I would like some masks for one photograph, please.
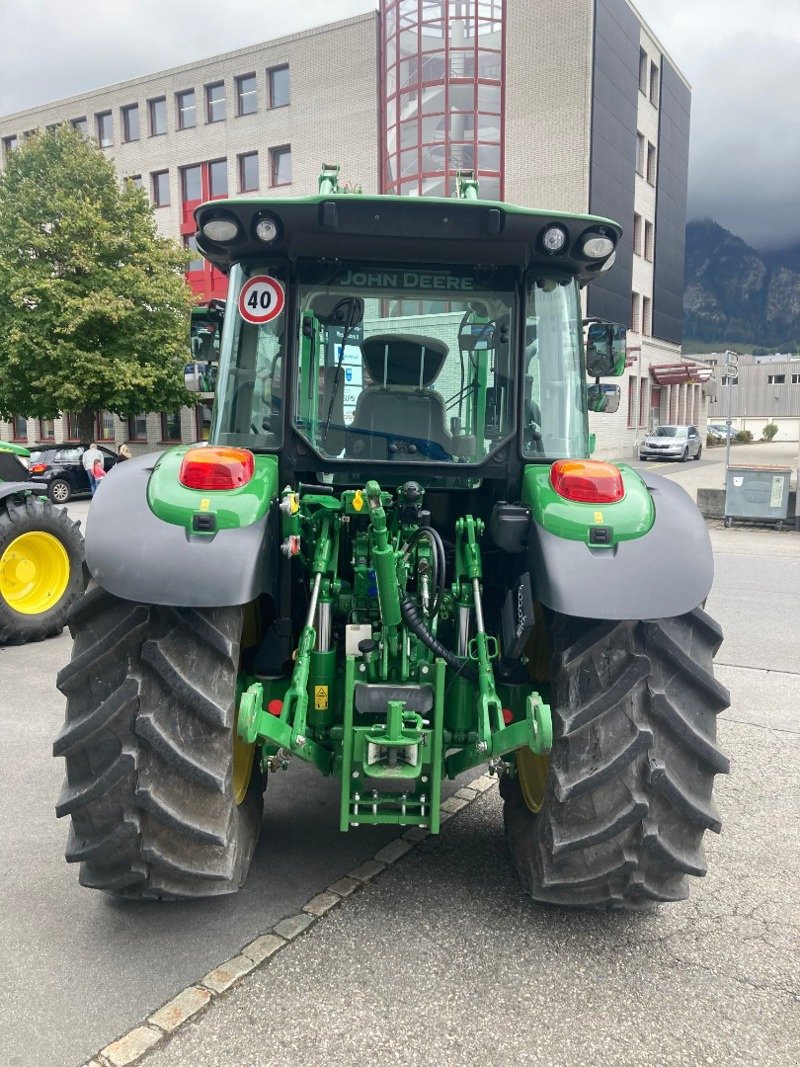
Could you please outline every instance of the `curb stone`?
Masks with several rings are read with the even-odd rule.
[[[274,956],[359,889],[364,887],[429,836],[428,828],[410,827],[402,834],[383,847],[370,859],[309,899],[298,913],[285,918],[244,946],[237,955],[219,965],[196,982],[192,983],[147,1017],[144,1021],[107,1045],[84,1063],[82,1067],[129,1067],[140,1062],[155,1048],[163,1044],[190,1021],[208,1009],[216,999]],[[486,774],[468,783],[441,805],[441,823],[452,817],[494,785],[497,780]]]

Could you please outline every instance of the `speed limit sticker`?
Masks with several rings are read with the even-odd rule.
[[[250,278],[243,285],[238,298],[238,309],[241,316],[246,322],[254,324],[262,324],[267,323],[278,317],[284,308],[285,300],[285,292],[279,281],[272,277],[256,275]]]

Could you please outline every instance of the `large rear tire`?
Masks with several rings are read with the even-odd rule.
[[[729,762],[716,745],[716,715],[730,704],[727,690],[713,678],[712,660],[723,638],[719,627],[702,609],[678,617],[651,621],[601,622],[552,616],[550,620],[552,712],[555,738],[536,813],[531,802],[531,777],[506,775],[501,781],[506,832],[514,866],[526,891],[539,902],[595,908],[640,908],[683,899],[689,894],[685,876],[707,873],[701,842],[707,828],[719,832],[720,820],[712,800],[713,776],[729,771]]]
[[[0,498],[0,644],[19,644],[39,640],[59,634],[65,625],[70,606],[83,589],[84,542],[77,523],[64,511],[56,508],[48,501],[32,495]]]
[[[68,862],[80,862],[80,883],[119,896],[149,898],[193,898],[237,892],[245,880],[260,829],[264,782],[253,760],[254,748],[238,745],[235,731],[236,687],[244,608],[183,609],[146,605],[117,599],[93,582],[69,615],[74,642],[72,661],[59,672],[58,685],[67,698],[66,722],[54,745],[54,754],[66,758],[66,779],[55,811],[73,819],[65,854]]]

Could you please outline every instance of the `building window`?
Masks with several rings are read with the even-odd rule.
[[[773,374],[767,376],[767,384],[773,385],[778,384],[785,384],[785,374]]]
[[[656,148],[652,143],[648,142],[647,147],[647,171],[646,175],[648,183],[655,186],[656,178]]]
[[[67,413],[64,417],[66,421],[66,440],[71,441],[78,441],[80,440],[78,415],[73,413]]]
[[[258,190],[259,186],[259,164],[257,151],[240,155],[238,158],[239,180],[239,188],[241,192],[248,192]]]
[[[276,186],[287,185],[291,183],[291,150],[290,146],[283,146],[270,149],[270,163],[271,185]]]
[[[130,416],[128,422],[128,438],[132,441],[147,441],[147,425],[146,414]]]
[[[255,113],[257,110],[257,96],[256,77],[254,73],[235,78],[237,107],[237,115],[242,116]]]
[[[647,92],[647,82],[649,58],[645,49],[640,48],[639,59],[639,91],[645,95]]]
[[[187,265],[185,269],[188,272],[203,271],[204,262],[201,256],[197,255]],[[183,239],[184,248],[194,253],[197,253],[197,244],[195,235],[186,235]]]
[[[644,258],[652,263],[654,256],[654,226],[650,221],[644,221]]]
[[[641,176],[644,176],[645,171],[646,142],[643,134],[637,132],[637,146],[636,169],[637,173]]]
[[[228,184],[227,161],[225,158],[220,160],[210,161],[208,165],[209,175],[209,198],[227,197],[228,193]]]
[[[638,407],[636,397],[637,393],[636,386],[637,379],[636,375],[630,375],[628,393],[628,415],[627,422],[628,428],[635,428],[638,420],[639,427],[647,427],[647,394],[648,382],[646,378],[639,378]]]
[[[634,214],[633,243],[633,248],[634,254],[641,256],[642,254],[642,217],[638,214]]]
[[[650,102],[657,108],[659,104],[660,74],[659,68],[655,62],[650,62],[650,81],[649,96]]]
[[[113,441],[115,436],[114,427],[114,414],[106,410],[98,412],[96,420],[96,430],[97,440]]]
[[[150,136],[160,136],[166,134],[167,130],[167,105],[165,96],[148,101]]]
[[[207,403],[198,403],[195,409],[196,417],[196,432],[198,441],[208,441],[210,436],[212,407]]]
[[[13,437],[15,441],[27,441],[27,419],[23,416],[14,416],[12,426],[13,424]]]
[[[177,126],[179,130],[183,130],[195,128],[196,124],[196,98],[194,89],[176,93]]]
[[[181,188],[182,202],[185,203],[197,201],[203,199],[202,188],[202,168],[200,164],[190,166],[181,168]]]
[[[138,189],[143,189],[143,183],[142,176],[139,174],[136,175],[130,175],[125,178],[125,182],[133,186]]]
[[[631,332],[638,333],[640,329],[639,306],[639,294],[635,292],[632,292],[631,301]]]
[[[791,384],[800,384],[800,374],[792,374],[791,377]]]
[[[642,302],[642,334],[649,336],[652,334],[651,298],[643,295]]]
[[[88,121],[86,117],[82,117],[71,120],[71,126],[85,136],[88,136]]]
[[[10,155],[19,145],[19,140],[17,136],[12,135],[7,137],[3,138],[3,145],[4,159],[7,161]]]
[[[225,96],[225,91],[224,82],[219,82],[206,86],[206,99],[207,121],[209,123],[224,121],[226,117]]]
[[[98,142],[101,147],[107,147],[113,144],[113,120],[112,113],[108,111],[96,115],[97,136]]]
[[[180,412],[174,412],[170,413],[161,413],[161,420],[162,442],[176,442],[180,441],[181,435],[181,421]]]
[[[39,435],[41,441],[47,441],[54,440],[54,420],[50,419],[42,419],[38,419]]]
[[[288,65],[268,69],[269,101],[269,108],[288,106],[290,102],[290,78]]]
[[[124,142],[138,141],[140,136],[139,109],[137,103],[121,108],[123,135]]]
[[[152,173],[153,202],[155,206],[160,207],[169,206],[170,202],[169,175],[169,171],[161,171]]]

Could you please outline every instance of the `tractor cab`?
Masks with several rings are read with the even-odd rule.
[[[229,273],[230,285],[211,442],[279,454],[287,479],[296,472],[344,484],[373,471],[395,486],[417,467],[441,484],[474,485],[486,479],[517,479],[524,463],[588,456],[590,447],[580,287],[612,263],[620,227],[604,219],[536,212],[469,199],[421,200],[326,193],[330,179],[319,196],[295,200],[215,202],[197,209],[198,245],[215,266]],[[594,322],[591,349],[596,361],[610,327]],[[615,335],[624,352],[624,327]]]

